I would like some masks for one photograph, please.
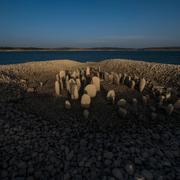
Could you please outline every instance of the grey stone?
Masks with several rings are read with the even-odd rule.
[[[122,170],[118,168],[114,168],[112,171],[113,176],[119,180],[123,180]]]
[[[111,152],[105,152],[104,154],[104,158],[111,159],[113,158],[113,153]]]
[[[143,169],[142,174],[147,180],[153,180],[153,175],[150,171],[146,170],[144,170]]]
[[[127,165],[126,163],[125,169],[129,175],[133,175],[135,170],[134,164],[130,163],[128,163]]]

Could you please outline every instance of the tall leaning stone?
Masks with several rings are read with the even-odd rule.
[[[56,80],[55,83],[55,92],[56,96],[59,96],[60,94],[60,85],[59,81]]]
[[[93,83],[96,87],[96,90],[99,91],[100,91],[100,78],[95,76],[92,78],[92,85]]]
[[[141,93],[144,89],[146,84],[146,80],[143,78],[142,78],[139,83],[139,90]]]

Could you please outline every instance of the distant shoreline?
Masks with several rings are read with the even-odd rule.
[[[19,47],[21,48],[4,47],[0,47],[0,52],[16,52],[33,51],[47,51],[52,52],[50,51],[54,52],[63,51],[61,52],[66,51],[136,51],[134,52],[141,51],[180,51],[180,47],[169,47],[155,48],[151,47],[153,48],[136,48],[138,49],[134,48],[23,48]]]

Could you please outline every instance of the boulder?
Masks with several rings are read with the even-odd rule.
[[[87,94],[92,98],[95,97],[97,92],[96,87],[94,84],[89,84],[84,88],[86,89],[84,89]]]

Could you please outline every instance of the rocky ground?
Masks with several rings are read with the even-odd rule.
[[[0,179],[60,179],[64,180],[73,179],[82,180],[86,179],[95,180],[114,180],[118,179],[123,180],[127,179],[146,180],[156,179],[160,180],[165,179],[172,180],[180,179],[180,131],[179,116],[178,112],[174,113],[170,116],[166,115],[164,111],[158,113],[157,119],[152,119],[150,115],[150,111],[154,111],[152,107],[147,107],[140,103],[135,111],[131,107],[131,97],[141,98],[139,92],[132,92],[124,86],[114,87],[119,93],[118,97],[125,97],[128,101],[128,109],[129,115],[125,118],[120,118],[115,107],[104,99],[104,95],[106,88],[113,88],[108,83],[102,83],[103,89],[92,102],[92,106],[90,110],[90,116],[87,120],[83,118],[80,106],[77,102],[72,101],[72,110],[64,110],[64,97],[56,98],[52,96],[54,81],[54,74],[64,68],[77,68],[85,65],[77,62],[65,61],[64,63],[60,62],[32,63],[21,65],[1,66],[0,97]],[[156,81],[157,75],[153,80],[160,84],[164,77],[166,82],[159,85],[167,85],[175,87],[176,91],[179,89],[179,66],[167,65],[166,72],[158,66],[165,67],[165,65],[157,65],[148,63],[147,67],[151,69],[155,69],[159,68],[160,78]],[[135,64],[126,65],[119,63],[115,64],[108,61],[100,62],[102,68],[110,67],[109,70],[114,67],[114,71],[118,71],[117,67],[124,72],[124,66],[129,67],[126,72],[134,74]],[[29,87],[37,88],[35,93],[29,93],[25,92],[22,79],[27,79]],[[146,77],[147,71],[145,70],[138,74]],[[39,87],[39,82],[46,84],[42,87]],[[96,63],[87,63],[93,67]],[[168,75],[165,73],[170,69]],[[174,80],[169,81],[168,77]],[[142,68],[146,65],[142,63]]]

